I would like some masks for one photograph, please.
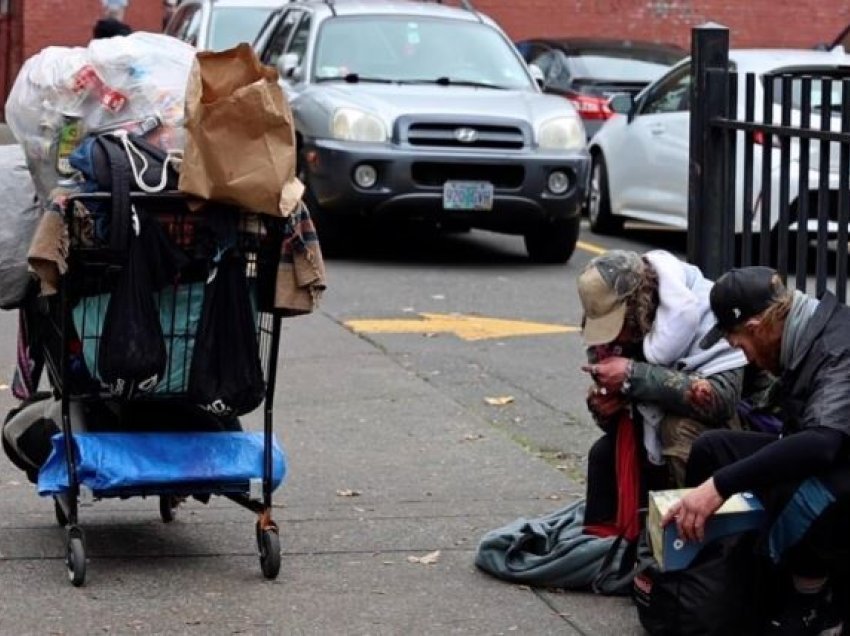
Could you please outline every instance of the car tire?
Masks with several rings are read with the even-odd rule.
[[[351,235],[353,228],[352,220],[346,217],[338,218],[330,214],[320,206],[310,187],[308,178],[305,170],[299,166],[298,177],[305,186],[302,201],[307,208],[316,230],[323,256],[340,256],[346,253],[346,247],[350,248],[354,241]]]
[[[545,223],[527,232],[524,236],[526,249],[531,260],[540,263],[567,263],[575,249],[579,234],[580,226],[580,215],[573,218],[557,220],[553,223]]]
[[[606,165],[602,154],[597,152],[593,156],[592,160],[590,184],[588,197],[587,210],[591,231],[597,234],[610,235],[619,234],[622,230],[624,221],[622,217],[614,216],[611,211],[611,206]]]

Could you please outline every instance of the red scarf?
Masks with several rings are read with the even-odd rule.
[[[639,534],[638,511],[640,477],[635,423],[627,411],[622,412],[616,430],[616,474],[618,489],[618,499],[616,519],[610,523],[586,525],[584,529],[585,534],[603,537],[622,535],[627,541],[634,541]]]

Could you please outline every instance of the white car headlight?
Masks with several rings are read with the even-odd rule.
[[[585,131],[578,117],[556,117],[541,124],[538,133],[538,144],[541,149],[556,150],[565,150],[580,149],[584,147],[586,143]]]
[[[341,140],[364,142],[385,142],[388,136],[385,125],[378,117],[354,108],[339,108],[334,113],[332,121],[332,133],[334,138]]]

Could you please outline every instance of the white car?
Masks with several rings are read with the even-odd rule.
[[[222,51],[233,47],[242,42],[251,44],[273,11],[281,7],[285,0],[183,0],[174,11],[165,29],[165,33],[173,36],[194,46],[199,50]]]
[[[609,120],[591,140],[592,168],[587,210],[593,232],[608,234],[620,231],[625,220],[633,219],[687,230],[688,205],[690,100],[691,65],[689,60],[684,60],[632,99],[624,95],[612,99],[612,107],[621,113]],[[764,93],[763,74],[785,71],[850,77],[850,56],[839,50],[829,52],[808,50],[732,50],[729,55],[731,70],[736,71],[738,80],[738,120],[744,120],[745,77],[749,73],[755,74],[755,121],[762,121]],[[756,134],[753,153],[753,232],[759,232],[761,227],[762,136]],[[792,222],[788,229],[795,231],[796,205],[799,195],[799,140],[791,138],[789,196]],[[741,233],[743,214],[744,134],[739,132],[737,146],[735,232]],[[780,147],[775,135],[771,144],[773,149],[770,227],[775,228],[779,215]],[[811,198],[816,196],[819,177],[819,142],[810,143],[809,190]],[[841,82],[832,82],[832,130],[840,130]],[[800,125],[801,80],[795,78],[792,87],[791,125]],[[819,127],[821,83],[812,81],[811,127]],[[838,144],[832,144],[829,181],[829,190],[838,193]],[[773,125],[781,122],[781,83],[778,79],[774,83]],[[816,231],[816,219],[810,219],[809,232]],[[816,215],[817,207],[810,204],[809,211]],[[838,196],[832,196],[833,209]],[[838,230],[833,222],[830,232]]]

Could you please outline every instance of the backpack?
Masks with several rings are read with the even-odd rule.
[[[111,210],[108,216],[94,204],[90,206],[96,218],[96,232],[101,240],[108,236],[110,247],[115,250],[125,250],[129,242],[132,223],[131,218],[130,191],[153,193],[177,189],[179,176],[176,169],[177,157],[167,152],[138,135],[121,130],[86,137],[69,157],[70,164],[82,173],[90,183],[91,190],[111,192]]]
[[[480,569],[502,580],[534,586],[594,591],[599,594],[616,595],[628,594],[631,588],[636,544],[628,541],[622,536],[601,537],[585,533],[584,520],[585,500],[580,500],[540,518],[532,519],[521,518],[501,528],[488,532],[479,543],[475,557],[475,565]]]

